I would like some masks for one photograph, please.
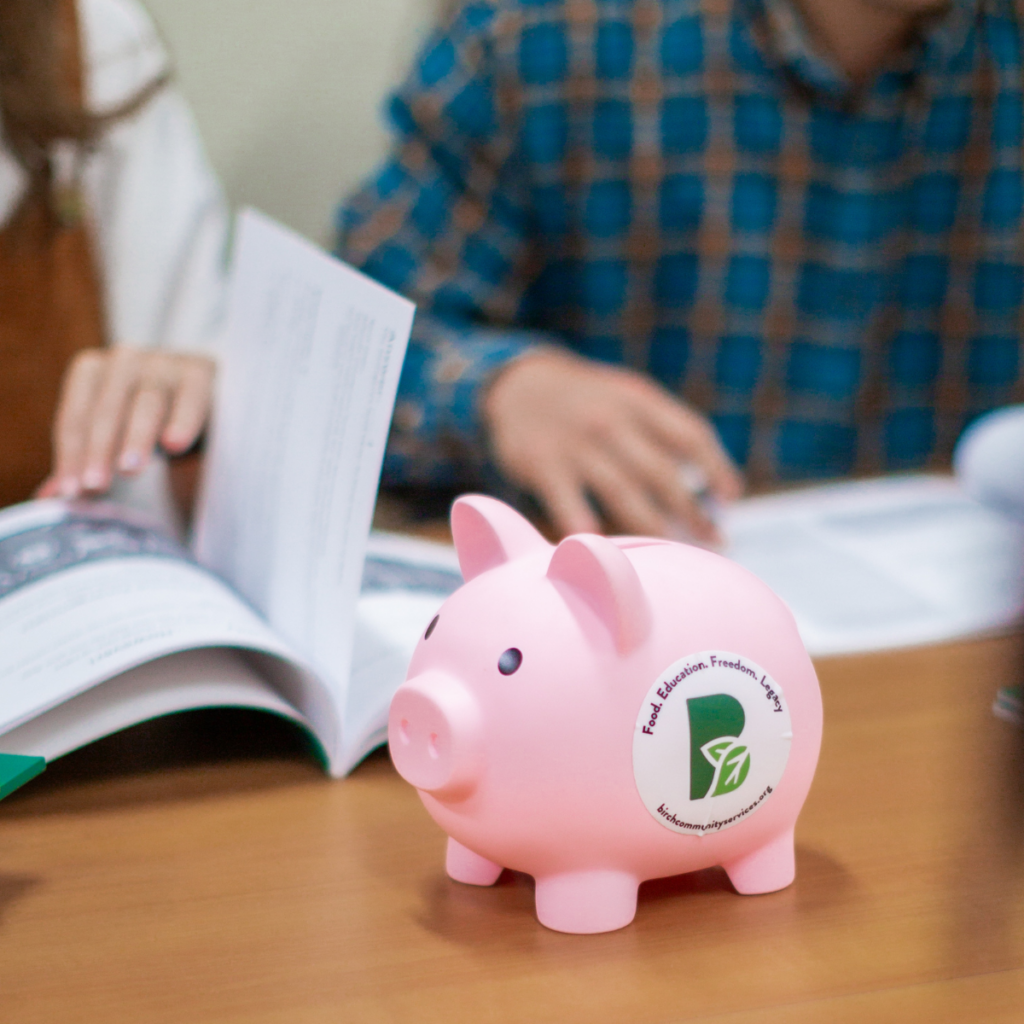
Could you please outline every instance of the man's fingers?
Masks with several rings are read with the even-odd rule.
[[[682,474],[678,457],[668,450],[635,429],[621,431],[615,439],[616,454],[624,466],[641,487],[651,494],[670,519],[683,526],[697,539],[715,544],[720,539],[715,525],[701,508],[692,490],[687,485]],[[669,521],[668,528],[671,535],[673,524]]]
[[[160,436],[165,450],[174,453],[185,451],[192,446],[205,426],[212,398],[213,362],[205,361],[188,364],[183,370],[173,396],[173,400],[166,424]]]
[[[595,449],[584,456],[581,468],[583,479],[603,509],[618,528],[628,533],[651,536],[663,537],[668,534],[670,525],[664,514],[652,499],[650,493],[614,456]]]
[[[576,533],[597,533],[600,529],[599,521],[590,505],[583,488],[565,466],[557,466],[539,476],[532,488],[544,507],[558,535],[565,536]]]
[[[74,497],[80,492],[89,420],[105,372],[106,354],[98,350],[86,350],[76,356],[65,375],[55,420],[54,435],[54,468],[51,478],[43,485],[47,489],[45,497],[60,494],[66,497]]]
[[[742,480],[709,424],[642,374],[621,369],[597,366],[579,358],[541,351],[526,356],[503,369],[488,388],[483,414],[497,464],[511,479],[539,495],[558,529],[566,533],[599,528],[589,496],[619,529],[662,536],[682,521],[698,537],[714,540],[716,532],[680,476],[687,463],[702,471],[716,497],[728,500],[742,493]],[[558,475],[538,472],[538,463],[558,469]]]
[[[119,471],[128,474],[139,472],[145,467],[157,442],[170,402],[166,389],[160,385],[148,384],[137,390],[131,405],[117,466]]]
[[[705,471],[711,491],[718,499],[729,501],[737,498],[743,493],[743,478],[722,446],[712,425],[700,415],[677,402],[669,396],[656,393],[650,401],[637,403],[636,408],[641,422],[658,438],[684,459],[688,459]]]

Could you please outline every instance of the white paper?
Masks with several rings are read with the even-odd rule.
[[[1018,619],[1024,609],[1024,530],[1021,525],[970,499],[950,477],[912,475],[822,486],[738,502],[724,513],[721,526],[729,541],[724,553],[759,576],[790,606],[811,655],[829,655],[878,650],[944,641],[1006,628]]]
[[[200,560],[232,584],[314,668],[333,693],[334,728],[316,722],[318,732],[340,737],[328,751],[334,771],[344,758],[341,722],[347,699],[355,620],[365,548],[394,399],[413,316],[413,305],[253,211],[240,216],[225,353],[218,373],[219,391],[195,546]]]

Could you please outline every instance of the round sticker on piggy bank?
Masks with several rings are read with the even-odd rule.
[[[464,496],[452,508],[452,531],[465,581],[425,630],[389,712],[389,745],[395,765],[448,836],[447,872],[455,881],[490,886],[506,867],[535,876],[537,919],[552,930],[589,934],[624,927],[635,917],[638,885],[645,880],[721,865],[739,894],[770,893],[795,879],[793,828],[812,782],[820,746],[823,713],[817,678],[787,606],[752,574],[721,556],[692,546],[654,539],[574,535],[553,547],[515,510],[487,496]]]

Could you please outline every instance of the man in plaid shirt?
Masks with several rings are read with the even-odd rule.
[[[712,533],[679,468],[697,465],[723,499],[740,492],[739,463],[752,479],[769,481],[944,464],[967,419],[1018,397],[1024,280],[1022,249],[1022,22],[1013,0],[490,0],[464,0],[435,33],[389,109],[398,138],[389,161],[342,211],[338,253],[420,304],[385,464],[386,483],[479,486],[490,470],[538,499],[560,531],[596,530],[595,507],[619,529],[658,535],[681,519],[700,535]]]

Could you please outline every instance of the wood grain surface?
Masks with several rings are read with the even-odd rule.
[[[443,836],[382,753],[373,756],[344,782],[325,779],[290,726],[251,712],[201,712],[142,726],[64,759],[0,808],[0,1020],[7,1024],[171,1024],[275,1024],[519,1022],[789,1024],[1024,1020],[1024,915],[1020,733],[990,714],[995,688],[1015,677],[1022,653],[1017,639],[999,639],[819,663],[827,723],[820,769],[797,830],[798,876],[792,888],[770,896],[738,897],[718,869],[644,885],[635,924],[617,933],[585,937],[548,932],[534,920],[530,879],[506,873],[493,890],[452,884],[443,874]]]

